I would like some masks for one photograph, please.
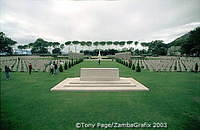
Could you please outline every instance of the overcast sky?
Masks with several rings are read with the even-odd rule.
[[[27,44],[34,41],[39,37],[49,41],[57,41],[62,43],[69,40],[90,40],[94,41],[99,40],[101,41],[106,40],[117,40],[150,41],[158,39],[163,40],[167,43],[195,28],[200,25],[200,0],[120,0],[86,0],[88,1],[80,0],[73,0],[75,1],[66,0],[0,0],[0,19],[1,31],[5,32],[5,34],[15,40],[20,44]]]

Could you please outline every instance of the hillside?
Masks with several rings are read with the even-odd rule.
[[[189,33],[187,33],[180,37],[176,39],[167,45],[169,45],[169,47],[174,46],[182,46],[184,43],[188,41],[190,35],[190,31]]]

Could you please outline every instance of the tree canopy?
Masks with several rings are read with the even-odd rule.
[[[12,54],[13,52],[12,46],[16,44],[17,42],[6,36],[5,33],[1,32],[0,33],[0,51],[1,53],[5,53],[5,52],[9,54]]]
[[[48,51],[47,47],[51,45],[52,44],[48,44],[50,43],[46,41],[41,38],[38,38],[34,43],[30,43],[29,46],[31,44],[32,47],[31,52],[34,54],[44,54],[48,53]]]

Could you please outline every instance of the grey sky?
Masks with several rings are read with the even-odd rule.
[[[163,40],[167,43],[200,25],[200,14],[199,16],[200,8],[200,0],[123,0],[119,1],[113,0],[108,1],[102,0],[85,1],[81,0],[77,1],[61,0],[0,0],[0,19],[1,31],[5,32],[7,35],[21,44],[26,44],[34,41],[39,37],[49,41],[57,41],[62,43],[69,40],[117,40],[150,41],[158,39]]]

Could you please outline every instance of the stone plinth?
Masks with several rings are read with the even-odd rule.
[[[80,73],[81,76],[76,78],[68,78],[64,80],[51,89],[51,91],[145,91],[147,90],[148,91],[149,89],[137,81],[132,78],[127,78],[119,77],[119,69],[117,68],[81,68]]]
[[[119,69],[117,68],[81,68],[80,75],[80,80],[83,81],[119,81],[120,77],[119,79]]]

